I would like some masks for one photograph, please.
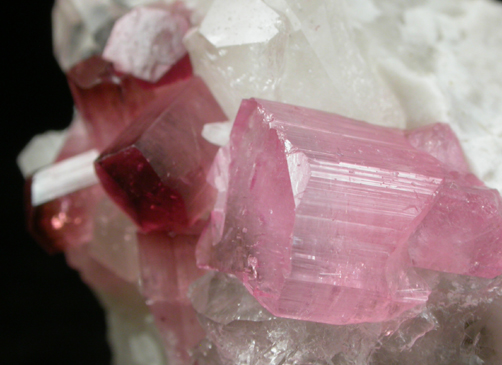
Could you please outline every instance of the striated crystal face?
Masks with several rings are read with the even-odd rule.
[[[151,106],[102,153],[95,165],[99,177],[105,189],[116,203],[120,205],[144,232],[161,229],[166,229],[178,232],[187,232],[200,230],[202,221],[206,219],[214,201],[212,190],[206,181],[206,175],[218,148],[202,138],[201,133],[204,124],[227,119],[201,79],[193,78],[187,81],[166,87]]]
[[[209,226],[203,234],[198,251],[198,265],[237,275],[258,300],[275,315],[335,324],[384,321],[425,302],[430,292],[426,284],[410,267],[408,240],[414,266],[449,272],[493,277],[502,273],[500,236],[501,213],[498,193],[478,185],[480,181],[450,170],[456,165],[465,166],[463,158],[456,155],[450,167],[448,152],[452,149],[461,152],[458,142],[452,133],[442,133],[413,148],[407,139],[417,137],[420,131],[406,135],[403,131],[375,126],[326,113],[273,102],[252,99],[243,101],[233,129],[229,146],[219,151],[209,177],[219,193]],[[473,196],[455,196],[455,187],[459,184]],[[458,243],[458,236],[464,239],[454,258],[448,253]],[[438,124],[432,130],[444,128],[449,128]],[[434,241],[443,231],[444,238]],[[487,250],[479,250],[481,241]],[[444,230],[445,220],[450,226]]]

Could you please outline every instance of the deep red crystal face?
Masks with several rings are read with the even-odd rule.
[[[215,193],[205,179],[218,148],[202,138],[202,130],[205,123],[218,122],[227,119],[202,80],[195,77],[189,80],[169,85],[159,90],[157,99],[127,128],[118,137],[101,155],[95,164],[97,173],[110,197],[133,219],[143,232],[166,230],[184,234],[199,233],[214,203]]]
[[[183,200],[179,193],[165,185],[161,180],[148,161],[136,147],[132,146],[101,159],[96,164],[96,171],[105,189],[115,201],[119,203],[145,233],[163,228],[167,225],[174,230],[178,230],[189,224]]]

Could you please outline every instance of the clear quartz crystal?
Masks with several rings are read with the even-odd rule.
[[[416,364],[498,364],[502,357],[502,352],[499,346],[502,303],[502,293],[500,289],[500,279],[492,280],[465,277],[448,274],[424,274],[434,290],[424,309],[411,319],[401,318],[388,322],[336,326],[274,317],[253,298],[235,277],[219,273],[211,273],[200,279],[192,286],[191,293],[192,302],[207,333],[208,342],[200,344],[195,355],[196,364],[247,365],[292,364],[355,364],[359,365]]]

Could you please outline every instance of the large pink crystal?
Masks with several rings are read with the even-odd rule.
[[[153,83],[158,81],[170,68],[186,54],[186,50],[182,43],[183,37],[190,27],[189,14],[182,3],[176,3],[170,6],[160,5],[142,6],[135,8],[118,20],[115,24],[103,53],[103,58],[113,63],[116,70]]]
[[[411,147],[402,131],[375,126],[326,113],[273,102],[252,99],[243,101],[231,134],[228,183],[223,227],[208,227],[200,243],[198,260],[201,265],[236,274],[260,302],[275,315],[336,324],[386,320],[427,300],[428,290],[414,277],[406,274],[404,248],[408,238],[433,204],[435,195],[445,176],[441,163],[430,155]],[[226,160],[220,154],[218,164]]]
[[[202,138],[201,133],[204,124],[227,119],[201,79],[193,78],[187,81],[164,87],[163,91],[152,105],[102,153],[95,165],[99,177],[106,191],[130,216],[144,232],[165,229],[181,233],[200,230],[201,225],[208,215],[214,202],[214,193],[206,181],[207,173],[218,148]]]

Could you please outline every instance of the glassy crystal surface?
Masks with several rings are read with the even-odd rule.
[[[362,52],[355,43],[356,36],[351,28],[350,19],[344,18],[342,1],[304,1],[216,0],[212,4],[198,31],[187,35],[185,43],[193,61],[196,74],[203,78],[232,121],[243,98],[257,97],[325,110],[387,126],[403,126],[404,118],[403,111],[396,98],[365,61]]]
[[[430,155],[414,148],[408,143],[402,131],[370,125],[331,114],[263,100],[245,100],[242,105],[231,135],[226,206],[215,227],[209,227],[201,239],[198,261],[203,266],[236,274],[261,303],[276,315],[337,324],[385,320],[426,301],[429,292],[420,280],[407,273],[405,247],[408,238],[431,207],[444,176],[441,163]],[[225,186],[225,176],[220,181]]]
[[[201,133],[204,124],[227,119],[201,79],[195,78],[164,89],[153,104],[108,148],[102,153],[95,165],[97,173],[105,189],[114,201],[121,206],[124,210],[144,232],[163,229],[179,232],[199,231],[214,202],[214,193],[206,181],[206,175],[218,148],[202,138]]]
[[[192,302],[207,333],[207,340],[198,346],[194,358],[196,364],[248,365],[291,364],[370,364],[374,365],[397,364],[439,364],[443,363],[470,364],[476,363],[497,364],[502,354],[496,342],[499,336],[501,300],[500,281],[441,274],[425,275],[433,291],[424,309],[412,319],[400,318],[389,322],[342,325],[331,325],[274,317],[253,298],[236,278],[220,273],[211,273],[195,282],[191,291]]]
[[[179,2],[171,6],[145,6],[135,8],[118,20],[115,24],[103,53],[103,58],[113,63],[114,67],[117,71],[132,75],[140,79],[154,83],[158,81],[170,68],[186,54],[186,50],[182,43],[182,39],[190,26],[188,10]]]

